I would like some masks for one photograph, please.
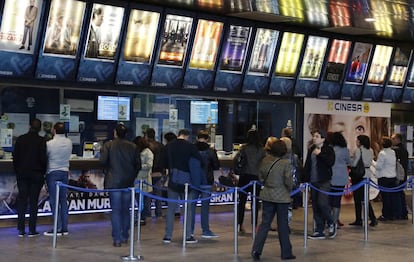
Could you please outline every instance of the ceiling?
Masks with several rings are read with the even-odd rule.
[[[391,39],[410,43],[414,43],[414,0],[146,0],[135,0],[135,2],[153,4],[199,12],[210,13],[219,15],[237,17],[276,24],[299,26],[303,28],[309,28],[348,35],[376,37],[386,39]],[[375,20],[371,22],[366,21],[367,17]]]

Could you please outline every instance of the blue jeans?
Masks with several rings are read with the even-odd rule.
[[[131,192],[121,191],[115,191],[113,192],[109,192],[110,206],[111,204],[112,212],[111,220],[112,226],[112,237],[114,242],[127,241],[129,237],[130,219],[130,213],[129,209],[131,201]]]
[[[169,201],[168,204],[167,214],[166,219],[165,238],[167,238],[171,239],[172,237],[173,232],[175,215],[175,211],[177,204],[176,202]],[[186,238],[189,238],[191,235],[191,224],[194,216],[192,205],[194,205],[194,203],[188,203],[187,219],[186,230]],[[180,193],[175,191],[168,188],[168,199],[173,201],[181,199],[184,201],[185,197],[184,193]],[[188,195],[188,200],[190,200],[195,199],[193,191],[190,191]]]
[[[209,224],[209,213],[210,199],[202,201],[201,202],[201,221],[202,233],[206,233],[210,231]],[[211,197],[211,193],[212,187],[211,185],[203,185],[199,187],[204,191],[202,192],[198,191],[194,191],[193,194],[193,199],[195,199],[199,197],[203,198],[207,198]],[[191,225],[191,232],[192,236],[194,234],[195,220],[196,202],[190,207],[192,207],[192,211],[193,217]]]
[[[312,183],[313,186],[324,192],[320,192],[315,189],[311,189],[312,205],[313,213],[313,217],[316,224],[316,228],[315,232],[323,233],[325,228],[326,224],[330,225],[334,222],[332,218],[331,212],[331,208],[329,204],[329,196],[325,193],[330,191],[330,181],[319,183]]]
[[[65,184],[68,184],[68,171],[61,171],[52,171],[46,175],[46,181],[49,193],[49,199],[52,211],[53,218],[55,218],[56,198],[56,182],[60,181]],[[68,231],[68,213],[67,192],[67,188],[63,186],[59,190],[58,216],[57,223],[57,231]]]

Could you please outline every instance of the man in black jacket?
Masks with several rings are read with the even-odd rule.
[[[38,200],[41,189],[44,183],[44,175],[46,172],[47,161],[46,140],[38,135],[38,134],[41,129],[41,122],[38,118],[31,121],[29,132],[19,137],[15,144],[13,155],[13,163],[16,174],[17,184],[19,192],[18,199],[18,222],[17,226],[18,230],[18,236],[22,238],[25,234],[25,214],[28,202],[30,207],[29,230],[28,236],[32,237],[40,235],[36,230],[36,226],[38,209]]]
[[[400,183],[405,183],[407,179],[408,161],[408,153],[407,149],[403,146],[402,141],[402,135],[398,133],[394,133],[391,137],[393,147],[392,147],[396,153],[396,157],[400,160],[400,162],[404,169],[405,173],[405,177],[403,181]],[[401,213],[397,219],[408,219],[408,213],[406,200],[404,191],[402,189],[400,192],[401,209]]]

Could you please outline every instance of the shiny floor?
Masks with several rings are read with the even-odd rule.
[[[346,225],[339,230],[336,238],[321,240],[308,240],[306,249],[304,245],[303,228],[304,208],[294,210],[291,238],[294,253],[297,257],[296,261],[414,261],[414,227],[411,223],[411,213],[408,220],[381,222],[374,228],[369,228],[368,242],[364,241],[363,227],[348,226],[354,220],[353,205],[349,204],[343,206],[340,218]],[[54,261],[58,262],[77,261],[122,261],[122,256],[130,256],[130,246],[125,244],[121,247],[112,247],[110,213],[99,215],[72,215],[70,219],[69,236],[58,237],[56,249],[52,247],[52,237],[42,236],[31,238],[18,236],[13,222],[0,220],[0,261],[29,261],[33,262],[42,261]],[[251,228],[246,228],[247,233],[238,237],[238,254],[234,254],[233,216],[231,206],[213,207],[211,215],[211,229],[221,237],[207,240],[201,238],[199,222],[199,215],[197,215],[196,236],[200,241],[196,244],[188,244],[184,250],[182,246],[182,220],[176,219],[172,243],[168,244],[162,244],[165,222],[164,218],[148,220],[146,225],[142,227],[141,241],[135,244],[133,249],[134,255],[141,255],[144,261],[196,261],[200,262],[239,261],[252,261],[250,254],[252,239]],[[280,261],[279,245],[276,232],[270,231],[263,253],[261,261]],[[51,218],[40,218],[38,231],[42,233],[50,229]],[[378,217],[380,215],[381,203],[375,202],[373,206]],[[246,225],[250,224],[250,211],[246,211]],[[310,226],[312,217],[311,209],[309,210]]]

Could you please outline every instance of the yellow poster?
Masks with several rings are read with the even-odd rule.
[[[374,55],[369,72],[368,77],[368,83],[371,84],[377,84],[379,85],[384,84],[386,75],[387,73],[393,49],[393,48],[389,46],[377,45],[375,49]]]
[[[295,33],[285,32],[282,37],[282,41],[276,64],[275,75],[277,76],[290,77],[294,77],[296,72],[299,59],[304,39],[304,35]]]

